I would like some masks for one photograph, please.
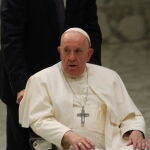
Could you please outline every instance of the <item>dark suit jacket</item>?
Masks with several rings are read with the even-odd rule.
[[[60,21],[62,14],[60,11],[58,4],[58,0],[2,0],[2,10],[1,14],[2,26],[2,49],[4,58],[3,65],[5,68],[5,81],[3,89],[2,99],[8,104],[16,102],[14,97],[14,102],[10,102],[12,96],[16,97],[17,92],[25,88],[26,81],[32,74],[44,68],[54,64],[59,61],[59,55],[56,49],[59,44],[60,37],[62,33]],[[101,62],[100,58],[101,42],[101,32],[98,23],[96,3],[96,0],[68,0],[66,9],[65,14],[65,21],[64,30],[71,27],[78,27],[82,28],[89,33],[92,42],[92,46],[95,50],[95,53],[91,61],[93,63],[100,64]]]

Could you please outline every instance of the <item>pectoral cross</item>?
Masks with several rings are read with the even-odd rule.
[[[85,117],[89,117],[89,113],[85,113],[84,105],[83,107],[82,105],[81,113],[78,113],[77,116],[80,117],[81,117],[81,126],[83,127],[85,123]]]

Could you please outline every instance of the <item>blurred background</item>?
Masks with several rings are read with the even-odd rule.
[[[128,0],[124,1],[118,0],[97,0],[98,12],[99,22],[101,27],[103,39],[102,50],[102,62],[103,66],[105,66],[115,70],[119,73],[125,84],[130,95],[137,106],[143,114],[145,118],[147,127],[147,136],[150,142],[150,0]]]
[[[150,143],[150,0],[124,0],[126,1],[118,0],[97,0],[98,14],[99,22],[101,27],[103,39],[102,50],[102,65],[113,69],[119,73],[126,86],[129,93],[135,103],[140,110],[143,114],[146,122],[147,128],[147,137]],[[6,110],[5,106],[0,100],[0,150],[5,150],[6,144]]]

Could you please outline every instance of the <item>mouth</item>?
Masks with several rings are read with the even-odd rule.
[[[78,65],[73,65],[75,64],[71,65],[68,66],[72,67],[76,67]]]
[[[71,64],[67,66],[72,69],[77,67],[77,65]]]

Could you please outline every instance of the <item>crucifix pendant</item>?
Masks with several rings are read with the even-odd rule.
[[[81,113],[78,113],[77,116],[80,117],[81,117],[81,126],[84,127],[85,121],[85,117],[89,117],[89,113],[85,113],[84,105],[83,107],[82,105]]]

